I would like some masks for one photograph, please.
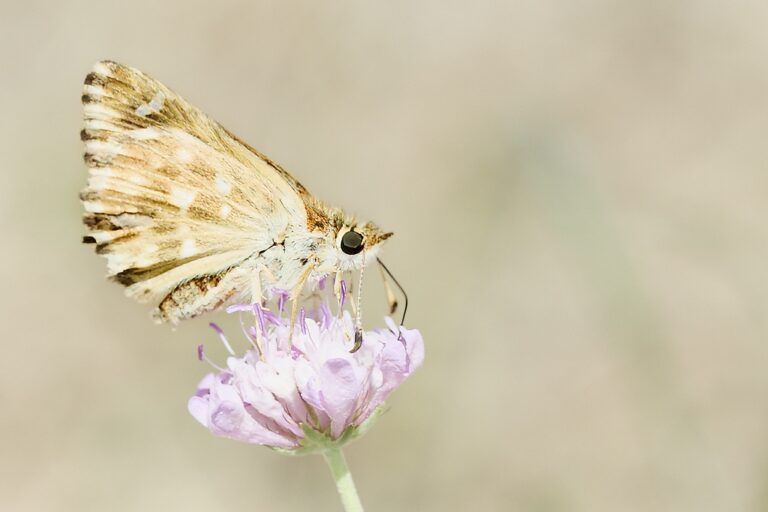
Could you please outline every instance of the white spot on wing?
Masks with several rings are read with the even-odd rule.
[[[192,239],[185,239],[182,244],[180,252],[180,257],[184,258],[189,257],[197,253],[196,242]]]
[[[92,176],[88,179],[88,183],[87,185],[89,189],[99,192],[107,188],[109,180],[106,176],[100,176]]]
[[[130,228],[143,226],[148,225],[152,223],[152,219],[148,216],[142,215],[128,214],[124,213],[113,217],[112,220],[116,225],[122,228]]]
[[[157,260],[155,253],[159,250],[159,246],[152,244],[148,244],[143,248],[141,253],[132,264],[132,266],[139,267],[147,267],[155,263]]]
[[[122,231],[117,230],[115,231],[95,231],[88,234],[93,238],[98,245],[99,244],[110,241],[124,234]]]
[[[171,188],[171,202],[178,207],[184,210],[188,208],[194,200],[197,193],[196,191],[186,189],[186,188],[175,186]]]
[[[161,134],[158,130],[152,127],[146,128],[129,130],[128,135],[132,138],[138,140],[149,140],[158,138]]]
[[[108,77],[111,76],[111,72],[109,68],[103,63],[102,62],[98,62],[93,66],[93,71],[98,74],[103,75]]]
[[[165,99],[165,94],[161,92],[158,92],[151,101],[149,105],[152,109],[156,111],[160,111],[163,107]]]
[[[115,111],[101,103],[94,102],[90,103],[86,103],[83,108],[86,120],[95,119],[108,120],[112,118],[119,117]]]
[[[99,201],[83,201],[83,205],[84,209],[88,212],[100,212],[104,211],[104,204]]]
[[[90,139],[85,141],[86,152],[92,155],[102,161],[109,161],[116,155],[120,153],[121,147],[119,144],[111,141],[105,141],[97,139]]]
[[[181,163],[188,163],[192,161],[193,157],[192,153],[188,149],[184,147],[179,147],[176,151],[175,156],[177,160]]]
[[[111,167],[97,167],[90,169],[90,175],[94,176],[113,177],[118,175]]]
[[[94,98],[100,98],[105,95],[105,91],[102,87],[90,84],[86,84],[84,87],[84,93],[88,94]]]
[[[136,267],[147,267],[152,265],[155,261],[154,259],[148,256],[141,255],[135,259],[131,266]]]
[[[159,112],[163,108],[165,99],[165,94],[162,92],[157,92],[150,102],[147,104],[143,104],[135,109],[136,114],[143,117],[153,112]]]
[[[216,176],[215,185],[217,190],[221,193],[225,195],[229,194],[232,188],[231,184],[227,179],[227,178],[219,174]]]
[[[226,219],[230,214],[232,210],[231,206],[227,204],[225,204],[220,207],[219,212],[220,217],[224,219]]]
[[[121,253],[107,253],[107,269],[109,274],[115,274],[123,270],[127,267],[125,255]]]
[[[137,185],[141,186],[145,186],[149,184],[149,180],[143,176],[139,174],[133,174],[128,177],[129,181]]]

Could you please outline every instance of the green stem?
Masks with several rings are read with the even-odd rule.
[[[347,465],[343,453],[339,447],[330,448],[323,452],[324,457],[332,473],[345,512],[363,512],[363,507],[361,503],[350,472]]]

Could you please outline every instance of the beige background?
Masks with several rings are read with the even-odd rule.
[[[147,308],[125,300],[119,287],[104,280],[105,263],[80,243],[78,191],[86,180],[79,139],[81,82],[95,60],[109,57],[141,68],[160,79],[289,169],[316,194],[396,231],[383,256],[412,296],[409,325],[422,329],[427,345],[426,365],[391,398],[391,410],[368,436],[347,450],[367,510],[725,511],[768,510],[768,293],[766,225],[768,181],[768,3],[751,1],[623,2],[600,1],[432,2],[149,2],[130,2],[3,2],[0,23],[0,194],[2,350],[0,360],[0,511],[95,510],[275,511],[340,509],[329,476],[320,458],[287,459],[268,450],[213,438],[186,413],[186,400],[207,368],[195,361],[194,346],[208,340],[213,358],[223,358],[203,319],[173,331],[150,323]],[[376,290],[368,293],[367,324],[379,325],[384,302]]]

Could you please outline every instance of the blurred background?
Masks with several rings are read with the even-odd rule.
[[[475,2],[145,1],[125,2],[4,2],[0,30],[3,81],[0,87],[0,272],[3,345],[0,360],[0,510],[84,510],[287,511],[340,509],[329,473],[320,457],[287,458],[266,449],[211,437],[186,411],[186,401],[208,368],[195,360],[196,343],[209,342],[212,359],[225,358],[206,322],[222,315],[192,321],[173,331],[148,320],[149,308],[124,298],[121,287],[105,280],[105,261],[81,244],[79,191],[87,176],[81,156],[81,85],[95,61],[109,57],[152,74],[290,170],[315,194],[396,232],[382,257],[411,295],[408,325],[422,330],[428,350],[425,365],[390,400],[391,409],[370,433],[346,452],[367,510],[678,511],[768,510],[768,292],[766,223],[768,180],[768,3],[752,1],[625,2],[556,0]],[[368,279],[366,324],[379,326],[385,309],[378,279]]]

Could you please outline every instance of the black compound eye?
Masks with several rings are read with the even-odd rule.
[[[363,240],[363,236],[359,233],[351,230],[343,235],[341,242],[341,247],[342,251],[346,254],[353,255],[360,253],[363,249],[364,245]]]

